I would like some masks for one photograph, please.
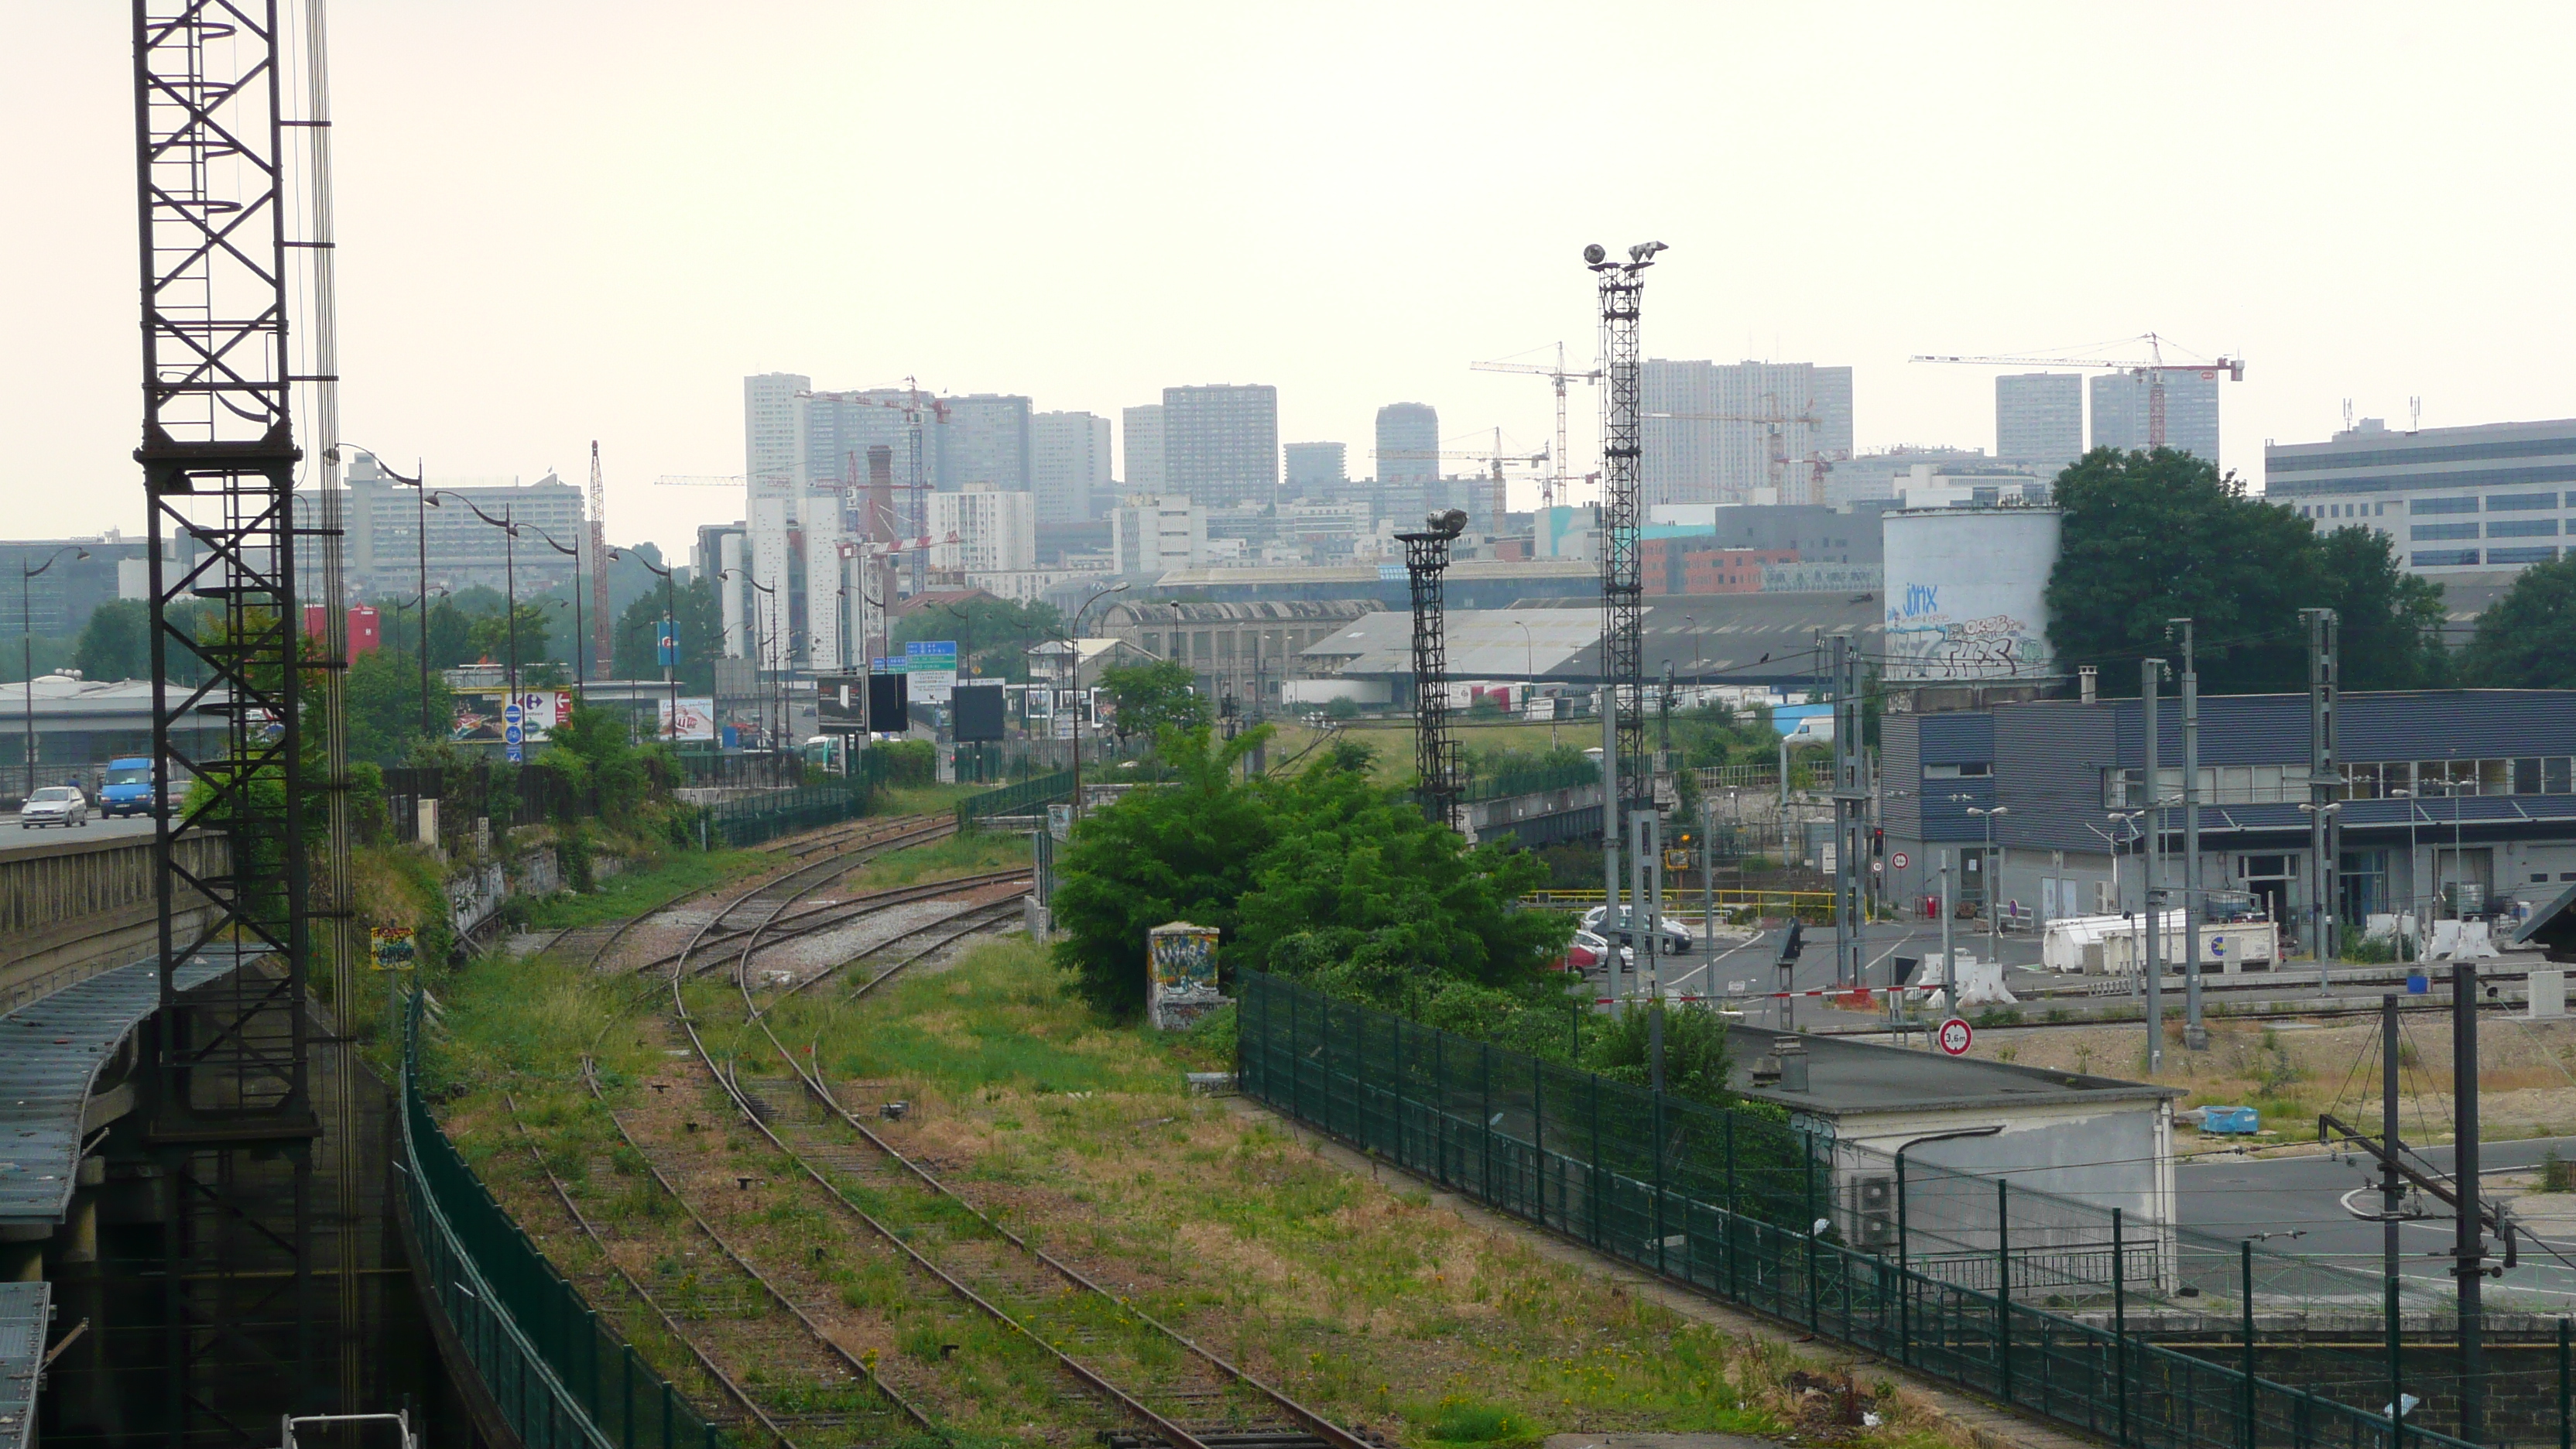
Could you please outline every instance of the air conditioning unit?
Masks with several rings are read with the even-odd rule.
[[[1893,1176],[1870,1176],[1858,1179],[1855,1186],[1858,1224],[1857,1245],[1864,1248],[1887,1248],[1896,1243],[1896,1184]]]

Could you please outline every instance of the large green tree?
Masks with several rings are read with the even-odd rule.
[[[684,691],[702,696],[713,692],[715,659],[721,649],[722,610],[709,581],[698,579],[683,587],[672,588],[669,600],[680,643],[679,680]],[[657,627],[664,614],[665,597],[657,578],[655,590],[632,601],[617,621],[612,645],[618,674],[627,679],[656,679],[662,674],[656,649]]]
[[[427,675],[429,727],[423,730],[422,679],[416,654],[397,648],[381,648],[365,653],[352,663],[345,677],[343,693],[349,756],[386,765],[399,763],[423,742],[446,738],[455,713],[452,692],[436,670]]]
[[[1110,726],[1122,745],[1131,737],[1155,738],[1165,731],[1185,731],[1204,726],[1210,718],[1209,702],[1194,692],[1192,674],[1186,665],[1174,660],[1158,660],[1139,664],[1110,666],[1100,671],[1096,682],[1111,701],[1115,714]]]
[[[73,663],[87,679],[110,680],[142,679],[149,676],[150,612],[148,604],[134,600],[110,600],[96,607],[83,627],[74,646]]]
[[[2565,559],[2524,569],[2510,588],[2481,614],[2462,660],[2462,672],[2473,686],[2496,688],[2576,688],[2576,551]]]
[[[2411,687],[2441,682],[2438,588],[2400,575],[2385,539],[2358,527],[2322,539],[2308,518],[2245,494],[2242,482],[2198,457],[2168,449],[2126,453],[2100,447],[2062,472],[2054,497],[2064,513],[2061,549],[2046,591],[2051,640],[2061,668],[2098,665],[2105,694],[2134,694],[2141,657],[2174,657],[2166,620],[2187,617],[2195,621],[2203,690],[2214,694],[2305,689],[2305,633],[2297,612],[2309,606],[2341,611],[2347,687]]]

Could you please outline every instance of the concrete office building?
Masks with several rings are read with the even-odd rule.
[[[1039,412],[1030,419],[1031,479],[1040,525],[1076,524],[1092,518],[1095,507],[1111,498],[1112,462],[1112,429],[1110,420],[1085,412]]]
[[[2221,461],[2219,389],[2222,376],[2217,369],[2163,368],[2166,409],[2165,446],[2220,465]],[[2151,402],[2149,379],[2141,372],[2114,372],[2091,378],[2091,446],[2137,452],[2148,447]]]
[[[2355,923],[2373,913],[2430,909],[2455,886],[2470,886],[2481,901],[2547,902],[2576,879],[2576,691],[2471,691],[2345,692],[2337,702],[2341,849],[2335,911]],[[1942,714],[1887,713],[1882,726],[1883,816],[1890,862],[1889,891],[1908,903],[1938,893],[1937,870],[1947,855],[1969,900],[2011,901],[2043,918],[2142,909],[2138,827],[2112,818],[2146,799],[2139,700],[2045,700]],[[2202,696],[2199,781],[2204,887],[2266,909],[2295,943],[2309,920],[2309,701],[2305,694]],[[2159,710],[2161,797],[2181,794],[2180,707],[2169,698]],[[2182,880],[2181,810],[2169,807],[2163,880],[2171,888]],[[1986,861],[1984,840],[1991,826],[1996,859]]]
[[[936,493],[930,498],[931,538],[944,540],[931,546],[931,566],[942,571],[1019,571],[1036,567],[1036,502],[1030,494],[973,482],[960,491]],[[955,542],[944,541],[953,533]]]
[[[1328,496],[1348,481],[1346,444],[1338,442],[1302,442],[1285,445],[1287,491],[1294,497]]]
[[[40,638],[69,640],[75,637],[98,605],[121,598],[148,599],[149,540],[142,538],[127,539],[116,529],[97,536],[0,542],[0,579],[18,572],[22,587],[0,587],[0,634],[10,635],[9,648],[16,648],[15,636],[28,631]],[[164,541],[175,560],[179,539]]]
[[[1382,406],[1376,414],[1374,476],[1381,484],[1425,484],[1441,475],[1439,422],[1436,409],[1426,404],[1403,402]]]
[[[1826,506],[1848,511],[1859,505],[1897,498],[1900,484],[1911,477],[1916,466],[1929,463],[1940,469],[1989,467],[1996,463],[1981,450],[1931,446],[1901,446],[1827,462]]]
[[[2060,468],[2077,460],[2084,450],[2083,379],[2079,374],[2035,373],[1996,377],[1997,458],[2030,462]]]
[[[811,378],[801,374],[771,373],[749,376],[743,380],[744,406],[745,474],[748,498],[790,498],[801,492],[806,481],[806,401],[797,395],[811,389]]]
[[[1152,575],[1175,569],[1195,567],[1206,562],[1208,551],[1208,510],[1187,499],[1134,494],[1110,514],[1114,573],[1121,575]]]
[[[418,591],[421,507],[414,488],[396,483],[372,456],[355,451],[345,471],[343,570],[351,588],[360,593]],[[429,585],[457,590],[480,584],[503,590],[515,570],[517,589],[523,597],[571,579],[573,562],[525,531],[513,550],[500,529],[484,522],[454,497],[426,511]],[[434,493],[457,495],[492,516],[541,529],[568,546],[583,547],[586,513],[582,490],[549,473],[533,484],[444,482],[433,476],[427,482]]]
[[[1159,404],[1129,407],[1122,410],[1124,449],[1122,469],[1118,479],[1129,492],[1158,493],[1165,488],[1167,476],[1167,426],[1164,408]]]
[[[1280,461],[1277,388],[1270,385],[1198,385],[1163,390],[1165,493],[1182,495],[1206,507],[1242,503],[1269,504],[1277,501]]]
[[[2522,568],[2559,559],[2576,533],[2576,493],[2561,485],[2576,484],[2576,419],[2391,432],[2380,419],[2368,418],[2324,443],[2265,446],[2265,497],[2314,520],[2320,531],[2361,524],[2391,536],[2401,568],[2445,581],[2452,590],[2485,583],[2500,587]]]
[[[1024,395],[972,394],[945,400],[948,415],[936,478],[939,488],[953,491],[984,482],[1002,491],[1029,493],[1032,486],[1031,403]]]
[[[1728,366],[1704,360],[1647,360],[1642,368],[1641,484],[1644,503],[1810,503],[1816,460],[1849,456],[1853,445],[1852,368],[1748,361]],[[1776,471],[1772,426],[1759,419],[1780,418]],[[1653,417],[1658,412],[1693,416]]]

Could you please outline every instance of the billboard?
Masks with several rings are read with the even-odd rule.
[[[963,685],[953,690],[954,725],[953,738],[958,742],[1000,741],[1004,738],[1005,705],[1003,685]]]
[[[709,741],[714,740],[714,700],[710,697],[682,697],[676,700],[666,697],[659,701],[660,738],[664,740]]]
[[[868,680],[867,721],[870,730],[880,733],[904,733],[910,729],[909,706],[910,699],[908,675],[900,673],[872,675]]]
[[[818,727],[825,733],[854,734],[867,732],[868,681],[859,675],[835,675],[818,680]]]
[[[955,641],[914,641],[906,644],[903,665],[904,672],[911,680],[911,696],[915,701],[935,704],[947,702],[956,682],[958,666],[958,650]]]

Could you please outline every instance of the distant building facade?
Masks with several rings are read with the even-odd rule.
[[[453,590],[479,585],[501,590],[513,580],[523,596],[570,580],[573,562],[528,533],[513,548],[501,530],[476,518],[467,501],[492,516],[541,529],[567,545],[580,548],[587,514],[582,491],[549,473],[534,484],[448,486],[429,478],[433,494],[452,495],[426,511],[428,583]],[[343,569],[351,587],[361,592],[416,592],[420,568],[422,510],[414,489],[395,482],[372,456],[358,451],[345,470]]]
[[[2437,578],[2516,571],[2536,563],[2554,562],[2576,545],[2576,475],[2576,419],[2394,432],[2378,419],[2366,419],[2322,444],[2266,444],[2265,497],[2314,521],[2320,530],[2358,525],[2371,527],[2391,537],[2401,568]]]
[[[1294,496],[1307,497],[1319,492],[1329,493],[1348,481],[1346,444],[1338,442],[1301,442],[1284,445],[1287,490]]]
[[[972,394],[944,400],[948,416],[936,480],[942,489],[959,490],[976,483],[986,483],[1001,491],[1029,493],[1032,487],[1031,399],[1018,395]]]
[[[1762,502],[1810,503],[1816,461],[1850,456],[1853,446],[1853,369],[1750,361],[1726,366],[1707,361],[1653,359],[1643,363],[1640,479],[1644,503],[1756,502],[1756,490],[1778,487],[1778,494]],[[1773,422],[1779,418],[1776,469]]]
[[[2218,369],[2163,368],[2166,404],[2165,446],[2219,465],[2221,461],[2219,390],[2221,375]],[[2091,447],[2110,447],[2123,452],[2143,450],[2149,446],[2151,404],[2150,383],[2144,372],[2121,371],[2093,377],[2090,382],[2092,420]]]
[[[1996,457],[2064,467],[2084,453],[2083,377],[2070,373],[2034,373],[2000,376],[1995,379],[1997,428]]]
[[[1005,572],[1032,570],[1036,562],[1036,510],[1033,495],[984,483],[970,483],[960,491],[936,493],[929,498],[932,539],[931,564],[942,571]]]
[[[1030,418],[1031,476],[1038,522],[1043,525],[1074,523],[1092,518],[1096,507],[1111,497],[1112,461],[1112,427],[1109,419],[1085,412],[1044,412]]]
[[[1166,388],[1163,398],[1165,492],[1181,494],[1205,506],[1275,502],[1279,484],[1278,398],[1276,386],[1219,384]]]
[[[1160,493],[1165,487],[1167,479],[1166,414],[1160,403],[1124,408],[1121,419],[1124,436],[1123,468],[1118,476],[1128,492]]]
[[[1440,477],[1440,437],[1437,410],[1426,404],[1402,402],[1382,406],[1376,414],[1374,476],[1382,484],[1423,484]]]
[[[1208,510],[1187,499],[1133,494],[1111,514],[1113,572],[1123,575],[1156,573],[1205,563],[1208,552]]]

